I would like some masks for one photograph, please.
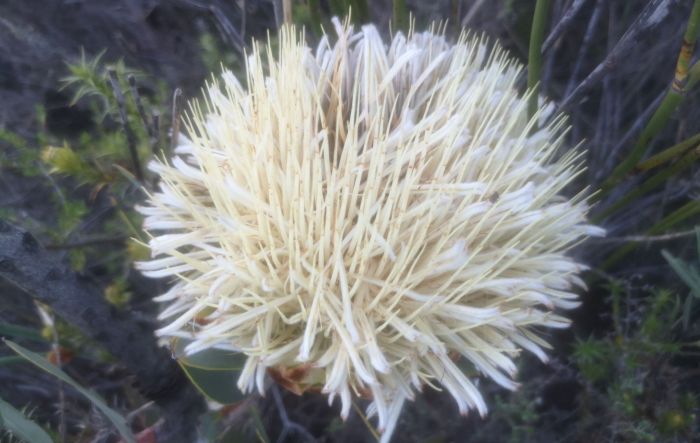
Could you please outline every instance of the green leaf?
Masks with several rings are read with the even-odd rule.
[[[191,355],[186,355],[185,349],[189,341],[175,338],[171,342],[171,351],[187,376],[197,389],[208,398],[222,404],[230,404],[238,402],[246,398],[235,385],[246,358],[243,354],[230,351],[215,349],[207,349]]]
[[[686,297],[684,304],[681,318],[683,330],[686,331],[689,329],[691,322],[691,316],[693,308],[693,297]]]
[[[41,153],[41,158],[50,168],[50,173],[70,176],[75,178],[81,183],[91,183],[99,180],[100,176],[92,165],[87,162],[80,154],[64,143],[62,147],[50,146],[43,149]]]
[[[213,370],[205,369],[189,366],[178,360],[179,363],[186,375],[197,389],[208,398],[222,404],[231,404],[239,402],[247,397],[241,392],[236,385],[240,370]]]
[[[62,206],[57,217],[57,236],[62,239],[69,235],[72,231],[76,229],[81,222],[83,217],[90,211],[82,200],[66,200],[61,202]]]
[[[22,338],[35,341],[45,341],[40,332],[34,329],[26,327],[3,322],[0,322],[0,336],[13,337]]]
[[[98,394],[91,390],[81,386],[58,367],[54,366],[43,357],[9,340],[4,340],[7,345],[15,352],[36,366],[70,385],[92,402],[112,423],[124,440],[130,443],[136,443],[135,439],[124,418],[118,413],[112,409],[100,398]]]
[[[243,354],[230,351],[215,349],[207,349],[191,355],[186,355],[185,349],[188,344],[188,340],[174,339],[171,344],[171,350],[175,358],[181,363],[191,367],[207,370],[240,371],[245,363],[246,358]]]
[[[0,398],[0,428],[3,428],[11,432],[13,436],[30,443],[52,443],[50,436],[38,425],[25,417],[23,413],[15,408],[10,404]]]
[[[0,366],[2,366],[25,362],[25,361],[22,357],[14,356],[4,356],[0,357]]]
[[[698,268],[690,266],[688,263],[671,255],[668,251],[665,250],[661,253],[672,268],[681,279],[691,290],[694,296],[700,298],[700,273]]]

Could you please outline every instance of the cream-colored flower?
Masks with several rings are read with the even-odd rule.
[[[384,441],[390,438],[405,400],[426,385],[449,390],[464,415],[472,408],[485,415],[487,407],[472,377],[465,375],[465,364],[508,389],[514,389],[515,358],[523,348],[546,360],[547,343],[535,333],[543,327],[566,328],[568,321],[552,311],[578,306],[573,286],[584,286],[578,275],[583,267],[564,254],[574,243],[602,231],[585,223],[585,197],[565,198],[559,194],[581,171],[579,155],[571,150],[558,157],[567,123],[561,117],[537,130],[527,116],[527,102],[514,85],[523,68],[497,47],[493,49],[482,39],[463,36],[454,45],[435,32],[397,34],[387,47],[373,25],[356,32],[336,22],[337,40],[324,37],[314,52],[290,29],[281,30],[278,50],[255,47],[246,65],[246,88],[229,71],[207,88],[205,109],[193,104],[186,133],[172,160],[150,164],[161,178],[160,188],[142,209],[154,259],[138,265],[150,277],[176,277],[174,287],[156,299],[165,306],[160,318],[170,323],[158,331],[160,336],[192,339],[188,353],[212,347],[245,353],[248,359],[237,384],[243,391],[265,390],[267,373],[299,390],[314,386],[341,402],[343,418],[348,415],[353,396],[371,397],[370,414],[377,414]]]

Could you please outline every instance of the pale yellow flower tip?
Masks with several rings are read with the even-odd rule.
[[[278,50],[255,46],[246,64],[246,88],[229,71],[207,89],[204,110],[194,104],[174,158],[149,166],[161,177],[160,188],[141,209],[154,260],[138,264],[145,276],[176,277],[174,287],[156,299],[163,303],[161,336],[190,338],[189,353],[212,347],[243,352],[248,358],[237,385],[244,391],[263,390],[271,378],[297,393],[312,388],[340,398],[342,417],[347,417],[354,397],[372,398],[369,414],[376,414],[386,442],[390,437],[405,401],[425,385],[441,386],[453,395],[462,414],[473,408],[483,415],[488,409],[472,377],[464,374],[467,366],[509,389],[516,389],[514,359],[523,348],[545,360],[547,344],[534,329],[567,327],[569,321],[552,311],[578,306],[573,287],[582,284],[579,265],[565,252],[587,236],[603,233],[585,222],[587,207],[583,193],[569,200],[559,194],[581,171],[580,155],[571,150],[560,155],[566,124],[562,117],[534,131],[536,119],[528,120],[526,99],[514,88],[522,67],[499,48],[465,35],[454,44],[431,32],[396,35],[387,47],[373,25],[356,31],[336,21],[337,38],[323,38],[314,52],[290,29],[281,30]]]

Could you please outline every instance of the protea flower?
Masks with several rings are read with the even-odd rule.
[[[246,64],[246,87],[229,71],[207,88],[204,108],[194,103],[186,123],[187,132],[171,160],[152,163],[150,168],[160,176],[160,188],[142,209],[154,259],[139,266],[148,277],[175,277],[174,287],[156,299],[165,305],[160,318],[169,322],[158,334],[192,340],[187,349],[191,354],[212,347],[244,353],[248,359],[238,381],[240,390],[264,392],[271,373],[298,391],[314,387],[340,400],[342,417],[347,417],[354,397],[370,398],[369,414],[376,415],[385,441],[389,439],[405,400],[427,385],[449,390],[464,415],[472,408],[484,415],[488,409],[472,375],[477,372],[508,389],[516,389],[514,359],[524,348],[545,361],[547,344],[537,333],[542,328],[564,328],[570,322],[553,311],[578,305],[574,286],[584,286],[578,274],[584,267],[564,254],[579,241],[602,231],[585,223],[587,205],[583,193],[567,199],[560,192],[581,172],[580,153],[560,152],[567,126],[561,116],[537,130],[537,118],[528,119],[526,98],[514,86],[523,68],[496,46],[464,34],[454,45],[438,32],[396,34],[387,47],[373,25],[357,31],[336,21],[337,40],[324,37],[313,52],[290,27],[281,31],[278,50],[255,46]]]

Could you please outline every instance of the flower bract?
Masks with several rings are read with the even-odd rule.
[[[452,43],[438,31],[397,33],[387,44],[373,25],[355,29],[336,22],[336,37],[324,36],[314,50],[291,28],[284,28],[274,44],[253,47],[241,82],[229,71],[207,87],[204,101],[192,105],[175,154],[149,166],[160,178],[159,188],[141,209],[153,259],[138,265],[146,276],[173,278],[173,287],[155,299],[163,304],[161,336],[189,339],[188,353],[214,348],[244,353],[247,359],[237,384],[241,390],[264,392],[271,375],[286,382],[294,390],[316,389],[339,401],[343,418],[348,416],[354,396],[371,399],[369,413],[376,416],[385,441],[389,439],[405,402],[426,386],[444,389],[453,396],[461,412],[487,413],[487,406],[476,383],[479,377],[489,378],[505,388],[516,389],[514,359],[524,349],[546,360],[544,328],[565,328],[570,322],[559,312],[579,305],[574,288],[584,286],[578,274],[584,268],[566,253],[587,236],[601,234],[601,230],[586,223],[587,204],[583,192],[565,197],[563,191],[582,172],[580,152],[563,149],[567,126],[565,118],[528,117],[526,96],[516,87],[523,68],[496,45],[466,34]]]

